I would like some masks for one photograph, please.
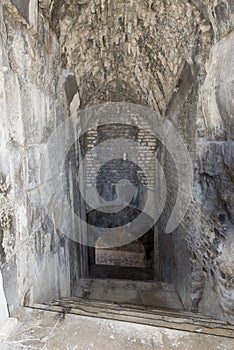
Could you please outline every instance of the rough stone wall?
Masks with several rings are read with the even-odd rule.
[[[12,207],[11,200],[9,197],[10,186],[7,184],[7,180],[2,177],[0,180],[0,260],[2,263],[5,262],[6,255],[3,246],[3,241],[6,236],[10,242],[11,235],[10,230],[12,222]]]
[[[61,32],[60,41],[62,46],[64,63],[69,69],[74,70],[77,78],[82,107],[92,104],[108,101],[128,101],[152,106],[155,110],[165,114],[166,107],[176,86],[184,61],[190,59],[196,37],[199,14],[197,10],[187,2],[176,1],[172,2],[168,1],[120,1],[96,0],[87,2],[78,9],[71,1],[69,6],[64,5],[60,23]],[[74,16],[80,20],[74,22]],[[84,32],[89,35],[79,35]]]
[[[205,1],[199,0],[190,0],[198,9],[201,13],[203,17],[206,21],[209,21],[212,27],[213,31],[213,35],[214,43],[220,40],[233,30],[234,8],[233,0],[203,0]]]
[[[0,26],[1,30],[0,43],[0,108],[1,112],[0,125],[1,135],[0,139],[1,149],[0,168],[2,178],[0,186],[0,263],[3,276],[7,300],[11,311],[23,303],[24,295],[33,288],[35,301],[39,295],[41,299],[49,297],[50,294],[69,293],[69,257],[67,240],[56,232],[55,225],[49,218],[43,205],[43,200],[40,195],[40,161],[47,139],[59,123],[67,114],[67,104],[64,86],[65,77],[60,69],[60,48],[55,34],[50,30],[49,25],[43,16],[39,15],[35,5],[33,14],[29,2],[4,1],[0,3]],[[50,157],[55,155],[48,155],[48,171],[50,171]],[[37,17],[37,21],[30,21]]]
[[[180,131],[188,145],[194,162],[194,198],[183,221],[176,231],[170,237],[160,236],[163,267],[163,277],[168,280],[173,281],[186,308],[224,319],[233,323],[233,258],[233,185],[233,59],[233,6],[231,1],[205,2],[193,1],[200,10],[204,19],[201,29],[200,47],[193,59],[195,72],[189,92],[185,98],[183,80],[168,107],[167,114]],[[168,202],[168,206],[160,223],[164,226],[174,202],[177,187],[176,176],[176,170],[171,162],[170,156],[164,151],[163,160],[168,181],[172,188]],[[169,254],[163,254],[167,246]],[[221,15],[221,9],[226,9]]]
[[[234,201],[233,192],[234,187],[233,168],[233,132],[234,128],[233,117],[234,113],[233,96],[234,87],[233,82],[234,75],[233,66],[233,51],[234,35],[233,31],[226,35],[223,39],[216,43],[212,49],[205,81],[201,91],[201,101],[203,121],[203,129],[198,142],[198,150],[197,189],[197,197],[203,205],[201,217],[204,227],[204,237],[201,236],[200,251],[203,252],[203,265],[214,290],[217,295],[222,312],[230,322],[233,322],[233,307],[234,293],[233,280],[234,272],[233,249],[233,236],[234,230],[233,211]],[[209,222],[207,219],[207,212],[209,218]]]
[[[5,0],[0,4],[1,16],[0,58],[1,64],[0,74],[1,108],[1,173],[4,180],[8,174],[10,187],[7,194],[0,189],[0,205],[12,202],[12,223],[7,227],[0,226],[0,254],[8,301],[12,308],[22,300],[23,296],[32,285],[41,285],[45,280],[50,281],[51,293],[57,293],[61,282],[65,291],[69,284],[69,261],[67,240],[54,232],[54,225],[40,206],[41,201],[37,172],[42,148],[50,134],[60,122],[70,114],[75,115],[78,108],[109,101],[126,101],[150,106],[163,116],[169,118],[179,130],[190,151],[194,164],[194,197],[185,219],[172,235],[166,236],[163,231],[175,201],[177,186],[176,170],[168,153],[162,148],[159,157],[164,167],[169,190],[166,208],[158,228],[161,232],[159,240],[162,278],[174,283],[186,308],[210,314],[234,322],[234,294],[233,227],[234,223],[233,190],[234,181],[233,168],[233,87],[234,7],[233,0],[207,0],[175,1],[141,0],[137,1],[87,0],[22,0]],[[82,253],[76,246],[69,247],[70,251]],[[76,259],[70,265],[79,270]],[[53,267],[50,272],[46,271],[48,264]],[[73,283],[77,283],[77,276],[73,275]],[[6,219],[6,210],[0,215]],[[12,284],[18,287],[12,290]]]

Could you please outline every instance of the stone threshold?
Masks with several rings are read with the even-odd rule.
[[[223,321],[217,320],[195,313],[183,311],[158,309],[150,307],[139,307],[136,305],[120,304],[80,298],[67,298],[63,299],[56,299],[47,304],[34,304],[31,306],[25,306],[34,309],[62,313],[64,318],[68,314],[74,314],[72,315],[91,317],[102,319],[132,323],[169,329],[216,336],[230,338],[234,338],[234,327]]]

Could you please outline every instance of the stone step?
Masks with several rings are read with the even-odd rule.
[[[113,302],[123,304],[130,304],[160,308],[183,310],[184,308],[173,285],[164,283],[157,281],[146,281],[111,279],[95,278],[97,279],[82,279],[74,294],[76,297],[109,302]]]
[[[66,298],[54,299],[48,303],[49,305],[56,306],[61,306],[67,308],[74,308],[79,307],[82,305],[98,307],[104,307],[119,310],[125,309],[136,310],[140,312],[144,312],[166,316],[169,316],[183,318],[191,318],[191,319],[203,322],[204,321],[217,323],[227,325],[225,321],[218,320],[220,321],[213,320],[211,317],[200,314],[187,311],[183,311],[174,309],[156,308],[148,306],[143,306],[131,304],[118,303],[114,302],[104,302],[104,301],[88,299],[75,297],[70,297]]]
[[[118,305],[114,303],[108,303],[99,301],[75,298],[66,298],[62,299],[56,299],[47,304],[34,304],[31,308],[54,312],[58,312],[62,314],[61,317],[65,318],[67,313],[79,316],[92,317],[102,319],[132,323],[177,330],[195,333],[206,334],[224,337],[234,338],[234,327],[224,322],[204,317],[200,315],[194,315],[190,313],[183,312],[176,310],[164,310],[149,308],[141,308],[131,305]]]

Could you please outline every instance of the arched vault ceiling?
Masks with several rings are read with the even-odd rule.
[[[190,63],[198,43],[198,27],[201,20],[201,15],[197,7],[189,1],[181,0],[85,0],[64,1],[56,0],[52,11],[59,13],[57,20],[62,50],[63,63],[66,68],[75,72],[77,79],[82,105],[92,104],[102,100],[118,99],[118,89],[120,89],[119,98],[147,104],[163,114],[170,100],[186,60]]]
[[[164,112],[174,89],[185,60],[189,60],[193,53],[196,40],[197,29],[200,18],[199,12],[193,5],[177,0],[154,1],[112,0],[108,1],[100,0],[93,0],[81,9],[78,17],[72,18],[69,12],[65,14],[61,22],[61,40],[66,66],[70,69],[75,71],[82,99],[83,94],[87,103],[97,103],[90,100],[97,98],[97,91],[102,90],[102,96],[105,95],[105,87],[116,85],[117,86],[127,84],[126,98],[134,92],[142,102],[149,104],[162,113]]]

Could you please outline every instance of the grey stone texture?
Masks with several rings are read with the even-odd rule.
[[[16,7],[20,14],[29,22],[29,10],[30,0],[12,0],[12,4]]]
[[[11,312],[24,302],[25,295],[32,293],[34,301],[43,301],[55,296],[69,296],[74,285],[79,284],[79,276],[85,273],[88,252],[56,230],[56,219],[49,218],[41,193],[40,173],[42,156],[49,138],[59,124],[70,116],[77,118],[77,109],[106,102],[130,102],[151,107],[163,118],[168,118],[181,134],[190,151],[194,166],[194,188],[193,199],[184,220],[171,235],[165,235],[165,227],[175,202],[178,186],[176,169],[167,150],[159,144],[158,157],[164,169],[168,190],[166,207],[158,223],[160,279],[174,285],[185,309],[196,311],[234,323],[234,190],[233,125],[234,111],[233,101],[234,85],[234,8],[233,1],[140,0],[135,2],[130,0],[50,1],[19,1],[3,0],[0,4],[0,145],[1,149],[0,174],[10,185],[6,193],[0,188],[0,260],[7,301]],[[62,175],[73,174],[64,187],[64,191],[58,190],[57,197],[69,196],[74,211],[85,212],[85,208],[75,188],[74,163],[65,169]],[[57,139],[54,145],[54,154],[48,153],[46,162],[43,166],[51,177],[49,186],[53,186],[53,178],[60,175],[51,165],[54,158],[61,164],[60,149],[64,148],[65,140]],[[9,225],[2,225],[8,214],[2,208],[2,202],[11,208]],[[57,214],[64,222],[64,226],[71,227],[74,223],[61,212]],[[75,165],[79,164],[82,151],[75,146],[74,153]],[[80,131],[67,129],[66,137],[72,137]]]
[[[15,350],[32,349],[37,350],[45,348],[49,350],[65,349],[80,350],[84,350],[93,349],[97,350],[101,349],[110,350],[108,349],[118,350],[122,348],[126,350],[146,350],[153,349],[166,350],[170,349],[191,350],[203,349],[226,350],[233,350],[233,339],[202,334],[181,331],[158,327],[146,326],[137,324],[118,321],[106,320],[99,318],[77,316],[77,315],[66,314],[64,319],[59,312],[49,312],[27,308],[23,308],[20,314],[15,315],[19,318],[19,325],[18,329],[8,340],[4,341],[0,344],[2,350]]]

